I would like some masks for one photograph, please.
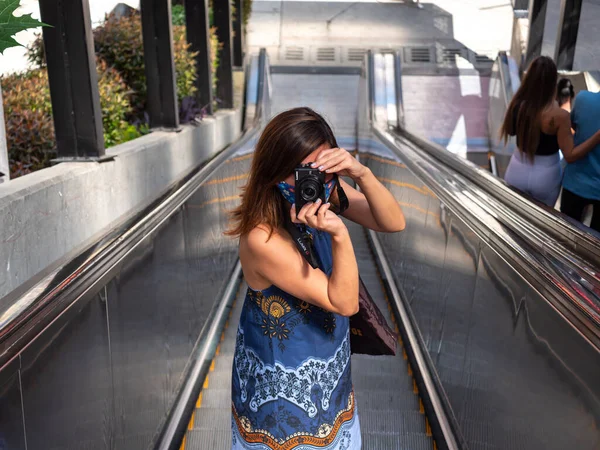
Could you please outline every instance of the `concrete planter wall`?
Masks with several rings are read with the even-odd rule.
[[[4,296],[32,278],[38,278],[67,254],[76,253],[125,217],[141,210],[191,170],[234,141],[240,134],[242,111],[225,111],[205,120],[198,126],[184,126],[181,132],[157,132],[106,150],[113,160],[100,163],[66,163],[34,173],[0,185],[0,308]]]

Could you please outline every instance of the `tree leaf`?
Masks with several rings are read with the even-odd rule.
[[[35,19],[29,14],[24,15],[17,17],[13,15],[14,11],[20,6],[20,0],[0,0],[0,55],[4,52],[5,49],[21,45],[14,39],[14,35],[21,31],[47,25]]]

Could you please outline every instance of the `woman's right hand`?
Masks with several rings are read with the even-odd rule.
[[[315,203],[310,202],[304,205],[297,214],[295,204],[291,208],[290,213],[292,222],[305,224],[315,229],[327,232],[333,236],[343,234],[348,232],[346,226],[339,216],[329,210],[331,204],[327,203],[323,205],[320,198]]]

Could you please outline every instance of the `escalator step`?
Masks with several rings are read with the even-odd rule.
[[[223,430],[230,431],[231,427],[231,408],[228,403],[227,408],[212,408],[202,407],[195,410],[194,429],[216,430],[214,431]]]
[[[407,410],[394,412],[396,413],[390,415],[389,411],[373,410],[360,410],[359,415],[361,423],[361,428],[373,433],[402,434],[406,434],[413,433],[417,430],[425,430],[425,416],[416,411]]]
[[[395,376],[390,374],[366,373],[366,370],[358,370],[353,372],[353,384],[356,390],[361,390],[384,391],[388,392],[396,390],[412,390],[413,383],[408,377],[400,376]]]
[[[201,408],[228,408],[231,403],[231,389],[210,389],[210,388],[203,391],[202,398],[202,404]]]
[[[356,400],[359,413],[364,409],[369,410],[394,411],[410,410],[414,409],[418,410],[420,406],[419,402],[419,398],[412,390],[404,389],[399,389],[392,391],[376,391],[363,389],[356,391]]]
[[[228,354],[224,355],[220,353],[218,357],[215,360],[215,371],[231,371],[233,363],[233,354]]]
[[[376,356],[354,355],[352,359],[352,366],[354,370],[358,370],[363,367],[368,368],[369,371],[376,373],[393,375],[397,378],[402,376],[404,374],[409,377],[407,370],[407,362],[400,356],[393,357],[385,356]],[[397,347],[397,352],[400,353],[401,349]]]
[[[220,354],[225,355],[233,355],[235,349],[235,345],[236,345],[235,339],[225,339],[221,344]]]
[[[398,434],[394,433],[387,434],[367,432],[362,432],[362,450],[433,450],[433,439],[424,434],[416,433],[406,433]]]
[[[231,389],[231,371],[218,372],[216,371],[209,373],[208,389]]]
[[[226,430],[212,430],[206,429],[198,430],[196,429],[188,431],[186,439],[186,449],[219,450],[231,450],[231,429],[229,428]]]

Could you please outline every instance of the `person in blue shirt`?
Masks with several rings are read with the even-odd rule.
[[[566,168],[563,180],[563,191],[561,199],[561,212],[577,220],[582,221],[585,208],[589,205],[593,205],[593,213],[590,228],[600,232],[600,144],[597,144],[589,153],[580,159],[569,163]],[[594,93],[587,91],[581,91],[576,97],[571,114],[572,127],[575,131],[574,142],[577,146],[600,132],[600,93]]]

